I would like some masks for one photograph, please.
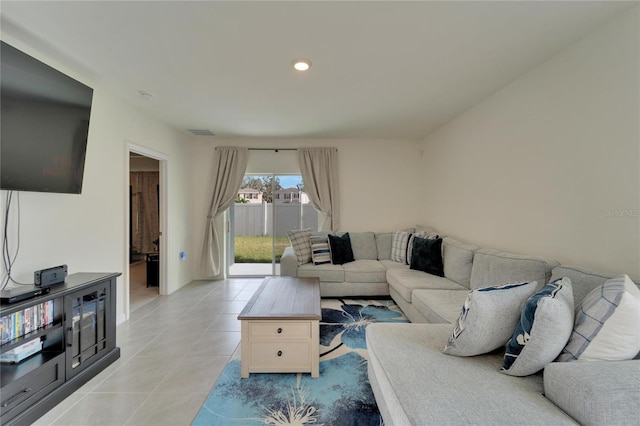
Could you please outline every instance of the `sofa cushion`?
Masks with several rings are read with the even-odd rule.
[[[612,274],[605,274],[588,270],[583,268],[572,266],[561,266],[554,267],[552,271],[551,281],[566,277],[571,280],[573,290],[575,307],[577,307],[589,292],[606,281],[617,276]]]
[[[541,290],[529,298],[525,304],[519,321],[513,335],[507,345],[503,366],[501,372],[515,376],[524,376],[536,373],[541,370],[558,356],[564,347],[571,334],[573,326],[573,294],[571,286],[571,281],[567,278],[563,278],[548,284]]]
[[[640,408],[640,361],[628,361],[588,362],[567,363],[557,362],[547,365],[543,374],[545,396],[581,424],[588,425],[625,425],[638,424]]]
[[[331,263],[331,257],[329,244],[327,236],[312,236],[310,237],[312,262],[315,265],[320,265],[322,264]]]
[[[478,425],[530,423],[541,424],[575,424],[575,422],[542,395],[543,390],[541,374],[518,378],[497,373],[502,361],[502,354],[498,352],[471,358],[450,357],[441,352],[451,328],[443,324],[402,324],[376,323],[368,326],[366,330],[367,347],[369,354],[369,376],[377,402],[383,414],[385,424],[402,425],[451,425],[474,424]]]
[[[353,233],[349,233],[350,237],[353,254],[355,260],[361,260],[365,259],[370,260],[377,260],[378,256],[375,235],[373,232],[357,232]]]
[[[331,260],[334,265],[341,265],[345,263],[355,261],[351,245],[349,232],[340,236],[330,235],[328,236],[330,248],[331,256]]]
[[[390,232],[386,233],[376,233],[375,238],[377,250],[378,260],[391,260],[391,251],[393,234]]]
[[[395,269],[403,269],[405,270],[410,269],[409,266],[398,262],[393,261],[389,259],[383,259],[378,261],[384,266],[386,270]]]
[[[477,246],[464,244],[452,238],[448,237],[443,239],[443,262],[444,276],[467,288],[470,288],[470,281],[474,255],[478,248]]]
[[[311,262],[303,265],[298,266],[297,275],[299,277],[318,277],[321,282],[345,282],[345,277],[344,270],[342,265],[324,264],[315,266]]]
[[[387,281],[391,287],[395,289],[398,294],[407,302],[411,302],[411,294],[414,289],[440,289],[459,290],[465,288],[446,278],[433,275],[418,271],[405,268],[387,269]]]
[[[310,238],[312,231],[309,227],[305,229],[297,230],[291,230],[287,231],[288,237],[297,259],[299,265],[305,264],[311,261],[311,247]]]
[[[538,257],[520,255],[489,249],[481,249],[475,252],[473,262],[470,281],[470,288],[475,289],[483,287],[516,282],[529,281],[536,281],[541,288],[547,283],[550,277],[552,268],[559,265],[559,263],[551,260]]]
[[[523,282],[491,287],[485,287],[469,292],[458,319],[454,327],[444,352],[449,355],[464,356],[474,356],[492,351],[504,345],[513,334],[525,301],[536,291],[537,283],[533,282]]]
[[[381,263],[376,260],[369,260],[365,259],[363,260],[358,260],[344,264],[343,267],[346,282],[361,283],[386,283],[386,268]]]
[[[412,232],[404,231],[395,231],[393,234],[392,239],[391,260],[402,263],[408,264],[407,259],[407,251],[409,242]]]
[[[460,308],[464,303],[468,294],[468,290],[462,288],[459,290],[448,290],[418,289],[413,291],[411,301],[414,306],[426,319],[429,323],[440,324],[452,324],[456,321],[460,314]]]
[[[640,291],[627,275],[621,275],[607,281],[594,289],[584,298],[576,313],[574,330],[566,346],[558,360],[563,361],[583,360],[587,361],[604,360],[609,361],[631,359],[640,352]]]
[[[442,256],[442,239],[438,238],[430,239],[431,238],[413,237],[411,239],[413,247],[411,251],[410,262],[410,269],[418,270],[441,277],[444,276]]]

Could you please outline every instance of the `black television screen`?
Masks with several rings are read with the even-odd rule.
[[[91,88],[41,62],[4,42],[0,42],[0,126],[0,189],[11,190],[81,194],[85,157],[93,92]]]

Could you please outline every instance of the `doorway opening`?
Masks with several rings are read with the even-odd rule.
[[[130,150],[129,155],[129,223],[128,242],[129,264],[129,312],[133,312],[158,297],[160,293],[160,268],[162,259],[160,242],[162,233],[161,220],[161,160]]]
[[[229,234],[228,265],[229,277],[261,277],[280,274],[280,259],[285,249],[289,244],[287,230],[307,228],[317,229],[318,213],[310,203],[299,174],[246,174],[236,199],[229,211]]]

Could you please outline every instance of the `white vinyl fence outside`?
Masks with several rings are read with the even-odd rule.
[[[273,203],[254,204],[248,203],[236,203],[234,206],[234,234],[240,236],[270,236],[274,235],[273,210]],[[287,236],[287,230],[310,228],[315,230],[318,229],[318,211],[310,204],[290,203],[292,204],[276,204],[276,210],[275,237]]]

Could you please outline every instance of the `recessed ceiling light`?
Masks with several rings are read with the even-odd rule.
[[[293,67],[298,71],[306,71],[310,69],[311,65],[311,61],[310,61],[306,59],[297,59],[292,62]]]
[[[152,94],[145,91],[138,91],[140,98],[146,101],[152,100],[153,99],[153,95]]]

